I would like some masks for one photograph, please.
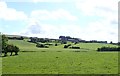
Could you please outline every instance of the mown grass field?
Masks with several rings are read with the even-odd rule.
[[[11,56],[3,57],[2,60],[2,73],[5,74],[117,74],[118,72],[118,52],[98,52],[95,50],[99,47],[105,46],[109,46],[114,47],[115,45],[108,44],[90,43],[81,43],[76,45],[76,46],[80,46],[82,48],[78,50],[72,49],[64,49],[63,46],[65,45],[61,44],[63,45],[54,46],[50,46],[50,48],[37,48],[34,43],[30,43],[23,40],[9,40],[9,43],[18,46],[20,49],[19,55],[17,56]]]

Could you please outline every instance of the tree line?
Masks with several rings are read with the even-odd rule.
[[[100,48],[99,48],[96,50],[100,52],[101,51],[120,51],[120,47],[102,47]]]

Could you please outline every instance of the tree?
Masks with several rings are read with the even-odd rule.
[[[114,43],[112,42],[111,40],[110,44]]]
[[[4,35],[2,35],[2,50],[5,50],[5,48],[8,43],[8,38]]]
[[[21,37],[17,39],[22,40],[25,38],[21,36]]]
[[[4,35],[2,35],[2,51],[4,54],[4,56],[7,56],[7,51],[5,50],[8,42],[8,38]]]
[[[55,46],[59,45],[57,44],[56,42]]]
[[[7,52],[9,52],[12,54],[10,55],[11,57],[13,52],[15,52],[15,55],[18,55],[19,50],[20,51],[18,47],[11,44],[7,44],[5,49],[5,53],[4,56],[7,56]]]
[[[10,52],[11,52],[11,56],[14,51],[16,56],[17,54],[18,56],[19,48],[18,47],[10,44],[8,44],[8,38],[4,35],[2,35],[2,51],[4,54],[4,56],[7,56],[7,53]]]

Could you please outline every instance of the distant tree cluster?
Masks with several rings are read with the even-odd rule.
[[[38,42],[43,42],[41,43],[49,42],[49,39],[45,38],[47,39],[42,38],[32,37],[31,36],[29,42],[37,43]]]
[[[23,40],[25,38],[21,36],[22,37],[8,37],[8,39],[19,40]]]
[[[120,42],[116,43],[113,43],[111,40],[110,44],[116,45],[120,46]]]
[[[97,51],[120,51],[120,47],[100,47],[102,48],[98,48]]]
[[[37,43],[36,47],[43,48],[49,48],[47,45],[43,44],[41,44]]]
[[[2,53],[4,53],[4,56],[7,56],[7,53],[10,52],[11,52],[10,56],[12,56],[12,53],[15,52],[15,55],[18,55],[19,50],[20,51],[18,47],[11,44],[8,44],[8,38],[4,35],[2,35]]]
[[[107,41],[99,41],[95,40],[92,40],[88,41],[82,41],[80,42],[87,43],[107,43]]]

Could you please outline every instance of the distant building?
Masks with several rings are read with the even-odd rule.
[[[73,38],[69,36],[61,36],[58,38],[62,41],[65,41],[76,42],[89,43],[107,43],[107,41],[103,41],[91,40],[89,41],[83,40],[79,38]]]
[[[68,41],[75,42],[79,42],[83,40],[79,38],[73,38],[69,36],[61,36],[58,38],[62,41]]]
[[[59,39],[63,41],[66,41],[68,39],[64,36],[60,36]]]

